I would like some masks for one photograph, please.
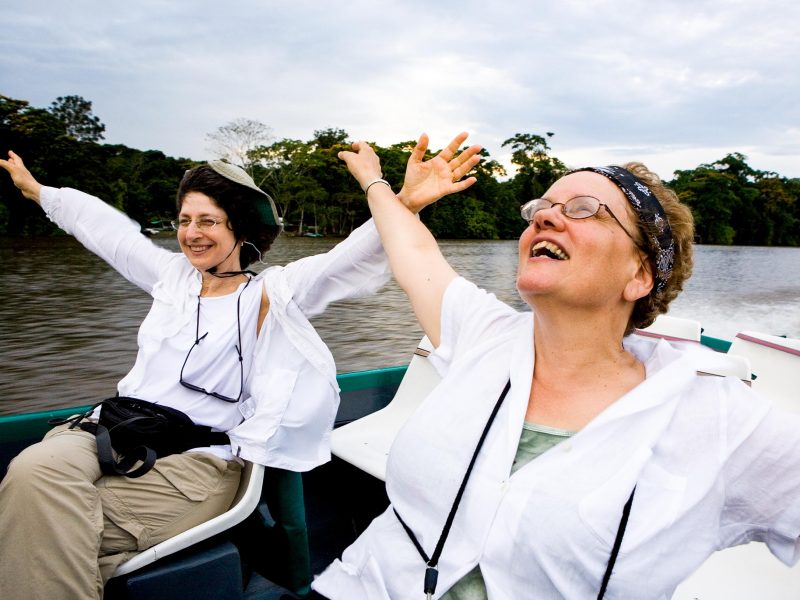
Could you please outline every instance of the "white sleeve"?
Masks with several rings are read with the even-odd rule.
[[[445,291],[442,301],[440,344],[428,358],[443,377],[450,364],[464,352],[469,350],[487,339],[502,333],[514,322],[520,318],[520,313],[495,297],[495,295],[480,288],[462,277],[457,277],[450,283]]]
[[[747,405],[762,405],[766,403],[749,390],[739,391],[731,389],[728,394],[734,398],[729,404],[728,433],[729,455],[724,469],[725,481],[725,503],[720,524],[723,545],[741,544],[753,540],[765,542],[775,556],[788,565],[796,564],[800,558],[800,415],[786,412],[771,406],[763,411]],[[731,388],[739,383],[733,381]]]
[[[155,245],[141,233],[139,225],[122,212],[95,197],[70,188],[42,187],[41,205],[49,219],[78,240],[89,250],[104,260],[129,281],[150,293],[163,270],[176,255]]]
[[[322,313],[330,302],[344,299],[364,296],[375,292],[388,281],[390,274],[389,264],[373,221],[370,219],[327,253],[303,258],[287,265],[284,270],[284,274],[294,300],[308,318]]]

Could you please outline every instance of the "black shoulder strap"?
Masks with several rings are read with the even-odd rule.
[[[411,529],[405,522],[393,506],[394,513],[420,555],[427,565],[424,581],[424,592],[428,598],[431,598],[436,588],[438,577],[437,565],[456,513],[479,452],[484,442],[490,428],[510,388],[510,381],[508,381],[491,413],[474,452],[451,508],[433,554],[430,558],[424,550]],[[636,488],[634,487],[630,496],[623,509],[622,515],[615,540],[597,598],[603,600],[622,542],[629,517]]]
[[[636,489],[635,485],[630,496],[623,509],[622,515],[615,540],[612,550],[597,598],[601,600],[604,596],[621,546],[631,509],[634,496]]]
[[[424,584],[424,593],[430,598],[435,591],[438,577],[438,561],[450,531],[456,513],[478,455],[493,422],[510,388],[510,379],[506,384],[492,411],[481,435],[455,498],[432,556],[429,558],[419,543],[414,534],[400,516],[397,510],[393,508],[395,514],[419,553],[427,565]]]

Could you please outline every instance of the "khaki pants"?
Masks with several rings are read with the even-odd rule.
[[[134,554],[222,513],[231,505],[239,483],[241,466],[206,453],[194,452],[172,455],[158,460],[151,471],[137,479],[102,475],[98,464],[94,436],[77,428],[71,430],[65,425],[51,430],[42,441],[25,449],[12,461],[0,487],[0,599],[102,599],[104,584],[118,566]]]

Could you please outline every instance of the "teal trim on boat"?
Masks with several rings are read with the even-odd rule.
[[[51,410],[0,417],[4,442],[16,442],[41,438],[50,427],[48,423],[53,418],[65,418],[88,410],[90,405],[85,406]],[[338,374],[337,379],[342,392],[347,392],[372,388],[398,386],[406,370],[407,366],[397,366],[371,370]]]
[[[732,342],[727,340],[722,339],[709,336],[701,335],[701,343],[706,346],[714,350],[719,352],[726,353],[730,347]]]
[[[408,366],[397,366],[393,367],[338,374],[337,378],[341,391],[344,392],[388,385],[398,386]]]
[[[76,407],[0,417],[0,425],[2,425],[2,438],[4,442],[14,442],[41,438],[50,426],[48,422],[55,418],[65,418],[88,410],[90,405],[80,407]]]

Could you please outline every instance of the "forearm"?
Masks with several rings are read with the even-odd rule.
[[[442,297],[447,286],[457,275],[442,254],[434,237],[422,221],[399,200],[387,185],[374,185],[368,191],[368,203],[394,275],[398,283],[408,296],[422,328],[434,344],[438,345],[440,329],[440,317]]]

